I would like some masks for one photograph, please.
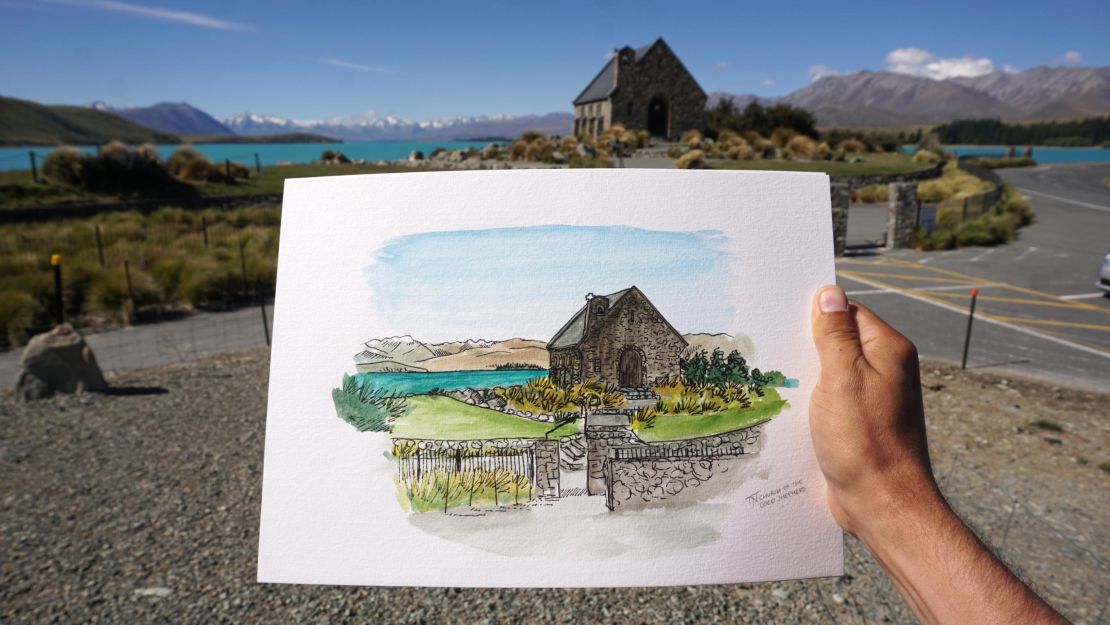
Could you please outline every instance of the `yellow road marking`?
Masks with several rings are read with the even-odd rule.
[[[1026,304],[1035,306],[1052,307],[1071,309],[1075,309],[1076,307],[1067,302],[1059,302],[1022,298],[1013,298],[990,296],[979,295],[977,300],[982,301]],[[943,293],[933,291],[932,293],[940,297],[970,299],[970,293],[951,292]]]
[[[961,280],[957,280],[946,278],[936,278],[899,274],[864,271],[842,271],[842,273],[873,277],[883,277],[915,281],[932,282],[952,284],[963,284],[967,281]],[[971,289],[970,285],[975,283],[968,283]]]
[[[1101,331],[1110,331],[1110,325],[1104,325],[1037,319],[1032,319],[1020,317],[992,315],[993,319],[1012,323],[1038,325],[1073,328],[1086,329]]]
[[[973,280],[983,283],[989,283],[996,286],[1041,297],[1054,301],[1068,304],[1075,308],[1096,311],[1106,314],[1110,314],[1110,310],[1094,305],[1072,300],[1064,300],[1057,296],[1049,293],[1014,285],[1000,281],[980,278],[954,271],[907,261],[891,257],[890,259],[894,264],[905,267],[910,267],[962,278],[966,280]]]

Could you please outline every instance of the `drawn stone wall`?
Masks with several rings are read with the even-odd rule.
[[[556,440],[536,440],[535,445],[534,457],[535,467],[535,483],[540,498],[545,499],[559,498],[561,493],[560,484],[560,443]]]
[[[587,444],[587,491],[589,495],[601,495],[606,493],[607,467],[608,450],[610,446],[625,446],[641,444],[639,440],[626,425],[614,425],[608,426],[590,425],[587,421],[585,437]]]
[[[612,510],[650,507],[668,501],[673,503],[685,499],[696,501],[709,495],[704,486],[715,476],[728,471],[739,459],[757,452],[762,446],[762,428],[755,427],[717,435],[667,443],[632,446],[607,445],[603,470],[605,478],[606,505]]]

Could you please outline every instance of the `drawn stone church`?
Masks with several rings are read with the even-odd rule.
[[[549,376],[558,387],[567,387],[590,379],[625,389],[648,387],[653,383],[679,374],[679,359],[687,345],[685,340],[636,286],[631,287],[608,295],[587,294],[585,305],[563,326],[547,344],[550,360]]]
[[[598,136],[614,124],[621,124],[631,130],[646,130],[653,136],[676,140],[685,130],[702,129],[707,98],[705,92],[662,38],[658,38],[655,42],[635,50],[627,46],[615,51],[605,66],[574,101],[574,135]]]

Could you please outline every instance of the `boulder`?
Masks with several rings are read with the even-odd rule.
[[[47,332],[35,336],[30,340],[21,357],[15,392],[18,400],[25,401],[50,397],[58,393],[73,393],[87,391],[103,391],[108,387],[91,349],[80,334],[69,323],[62,324]]]
[[[418,150],[412,150],[408,156],[407,160],[412,161],[420,161],[425,159],[424,155],[422,151]]]

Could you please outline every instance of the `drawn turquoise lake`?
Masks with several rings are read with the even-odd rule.
[[[427,372],[388,372],[362,373],[354,375],[363,382],[371,384],[375,388],[397,395],[407,395],[424,394],[436,389],[446,391],[460,390],[467,388],[478,389],[509,386],[523,384],[530,380],[548,375],[548,370],[534,370],[490,370]]]

